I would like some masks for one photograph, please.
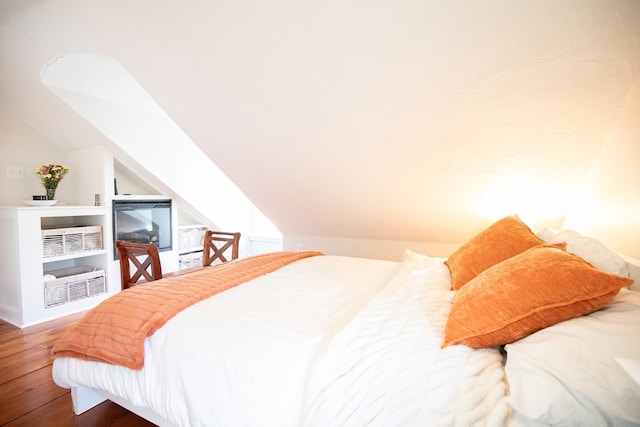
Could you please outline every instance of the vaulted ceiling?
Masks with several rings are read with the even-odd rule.
[[[0,103],[64,149],[73,150],[105,141],[105,137],[59,99],[40,82],[41,69],[52,60],[67,53],[95,53],[113,58],[123,65],[181,128],[284,234],[449,242],[461,242],[484,221],[515,212],[538,221],[561,219],[640,73],[640,2],[635,0],[523,1],[236,1],[41,1],[1,0],[0,5]]]

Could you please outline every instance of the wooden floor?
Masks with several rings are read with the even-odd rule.
[[[0,320],[0,426],[14,427],[21,426],[83,427],[87,426],[98,427],[108,426],[121,427],[153,426],[154,425],[109,401],[103,403],[79,416],[73,413],[70,391],[56,385],[52,379],[52,361],[50,352],[53,345],[66,329],[82,316],[78,314],[23,329],[18,328]]]

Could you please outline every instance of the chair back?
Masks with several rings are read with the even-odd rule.
[[[150,282],[162,278],[162,272],[159,254],[157,247],[153,244],[136,243],[118,240],[114,243],[119,255],[122,288],[126,289],[137,284],[142,279],[143,282]]]
[[[204,242],[203,261],[203,266],[210,266],[214,261],[225,262],[238,258],[239,250],[239,242],[241,234],[240,232],[225,232],[221,231],[207,230],[205,234]]]

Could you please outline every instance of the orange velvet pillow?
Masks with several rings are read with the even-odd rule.
[[[507,344],[520,339],[534,332],[559,322],[590,313],[603,307],[618,293],[620,288],[631,285],[633,280],[599,270],[579,257],[552,245],[541,245],[528,250],[488,269],[472,280],[456,293],[446,326],[443,347],[455,344],[463,344],[477,348]]]
[[[445,262],[452,275],[452,290],[458,290],[470,280],[488,268],[524,251],[534,246],[545,243],[533,233],[528,226],[516,216],[508,216],[496,222],[478,234],[455,251]]]

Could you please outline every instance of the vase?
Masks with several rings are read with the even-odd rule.
[[[55,196],[56,188],[47,188],[45,189],[46,193],[46,199],[49,200],[55,200]]]

